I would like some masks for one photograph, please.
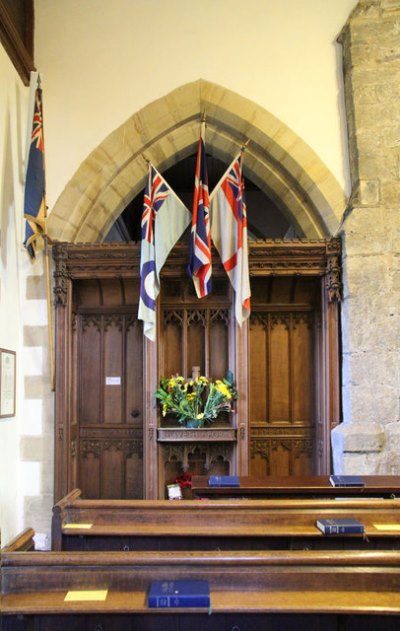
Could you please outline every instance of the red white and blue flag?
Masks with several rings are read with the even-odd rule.
[[[247,219],[242,170],[242,155],[241,151],[228,168],[224,175],[210,196],[211,234],[213,241],[235,293],[235,317],[240,326],[250,314],[250,288],[248,262]]]
[[[195,185],[192,216],[192,223],[190,247],[190,257],[188,271],[193,280],[196,292],[198,298],[202,298],[208,295],[211,291],[211,275],[212,271],[211,248],[210,226],[209,215],[209,202],[208,181],[204,137],[205,124],[202,123],[197,156],[195,179]]]
[[[191,216],[189,211],[150,162],[148,178],[145,190],[141,227],[141,252],[140,275],[141,280],[138,318],[144,321],[144,333],[150,340],[155,341],[156,335],[156,300],[160,290],[160,272],[170,252],[189,224]]]
[[[25,231],[25,237],[24,244],[30,257],[34,259],[36,255],[37,240],[44,234],[45,230],[46,211],[45,190],[44,149],[43,120],[42,97],[42,89],[38,87],[35,93],[35,99],[31,140],[28,159],[28,164],[26,178],[24,203]]]

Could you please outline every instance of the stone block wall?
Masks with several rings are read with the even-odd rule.
[[[343,30],[340,40],[343,46],[343,57],[352,189],[352,195],[342,229],[344,292],[342,308],[343,353],[343,423],[332,432],[335,471],[347,473],[400,473],[400,193],[400,0],[360,0]]]
[[[20,442],[20,452],[22,511],[23,524],[34,527],[36,548],[45,549],[50,547],[50,529],[53,500],[54,468],[54,395],[51,388],[46,283],[42,252],[33,263],[27,260],[26,252],[22,252],[23,261],[22,272],[24,290],[22,299],[25,307],[26,318],[24,319],[23,338],[24,406]]]

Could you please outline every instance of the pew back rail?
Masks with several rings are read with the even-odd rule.
[[[241,547],[273,547],[281,544],[284,548],[310,544],[325,546],[335,545],[334,540],[323,535],[315,525],[316,519],[355,517],[365,525],[365,536],[353,535],[342,537],[342,545],[361,545],[377,541],[377,545],[398,547],[400,527],[400,500],[357,499],[345,500],[237,500],[172,501],[164,500],[82,500],[78,489],[53,507],[52,536],[52,549],[128,549],[133,546],[137,549],[211,549],[216,546],[225,549]]]
[[[400,614],[400,552],[384,552],[341,551],[337,553],[309,551],[237,552],[182,552],[105,552],[101,553],[45,552],[22,552],[4,550],[2,556],[2,610],[4,615],[82,613],[104,612],[111,613],[149,613],[146,599],[151,580],[208,579],[210,586],[213,613],[239,612],[244,613],[278,612],[303,613],[373,613]],[[82,601],[64,602],[67,591],[83,589],[88,590],[109,590],[106,599],[101,602]]]

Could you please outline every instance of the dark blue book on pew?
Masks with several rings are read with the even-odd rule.
[[[210,594],[208,580],[181,580],[169,581],[165,581],[153,581],[150,586],[148,597],[148,608],[155,608],[203,607],[210,608]]]
[[[366,485],[363,480],[360,476],[354,475],[331,475],[329,479],[332,486],[337,487],[362,487]]]
[[[322,533],[327,535],[344,534],[360,534],[364,533],[364,525],[354,518],[346,518],[324,519],[322,518],[316,521],[316,526],[320,529]]]
[[[213,475],[208,477],[208,486],[213,487],[240,487],[240,481],[239,476],[230,475],[220,476]]]

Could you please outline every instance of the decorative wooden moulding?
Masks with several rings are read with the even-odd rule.
[[[158,442],[237,442],[237,431],[235,428],[227,427],[209,428],[205,427],[201,428],[161,428],[163,427],[157,429],[157,438]]]

